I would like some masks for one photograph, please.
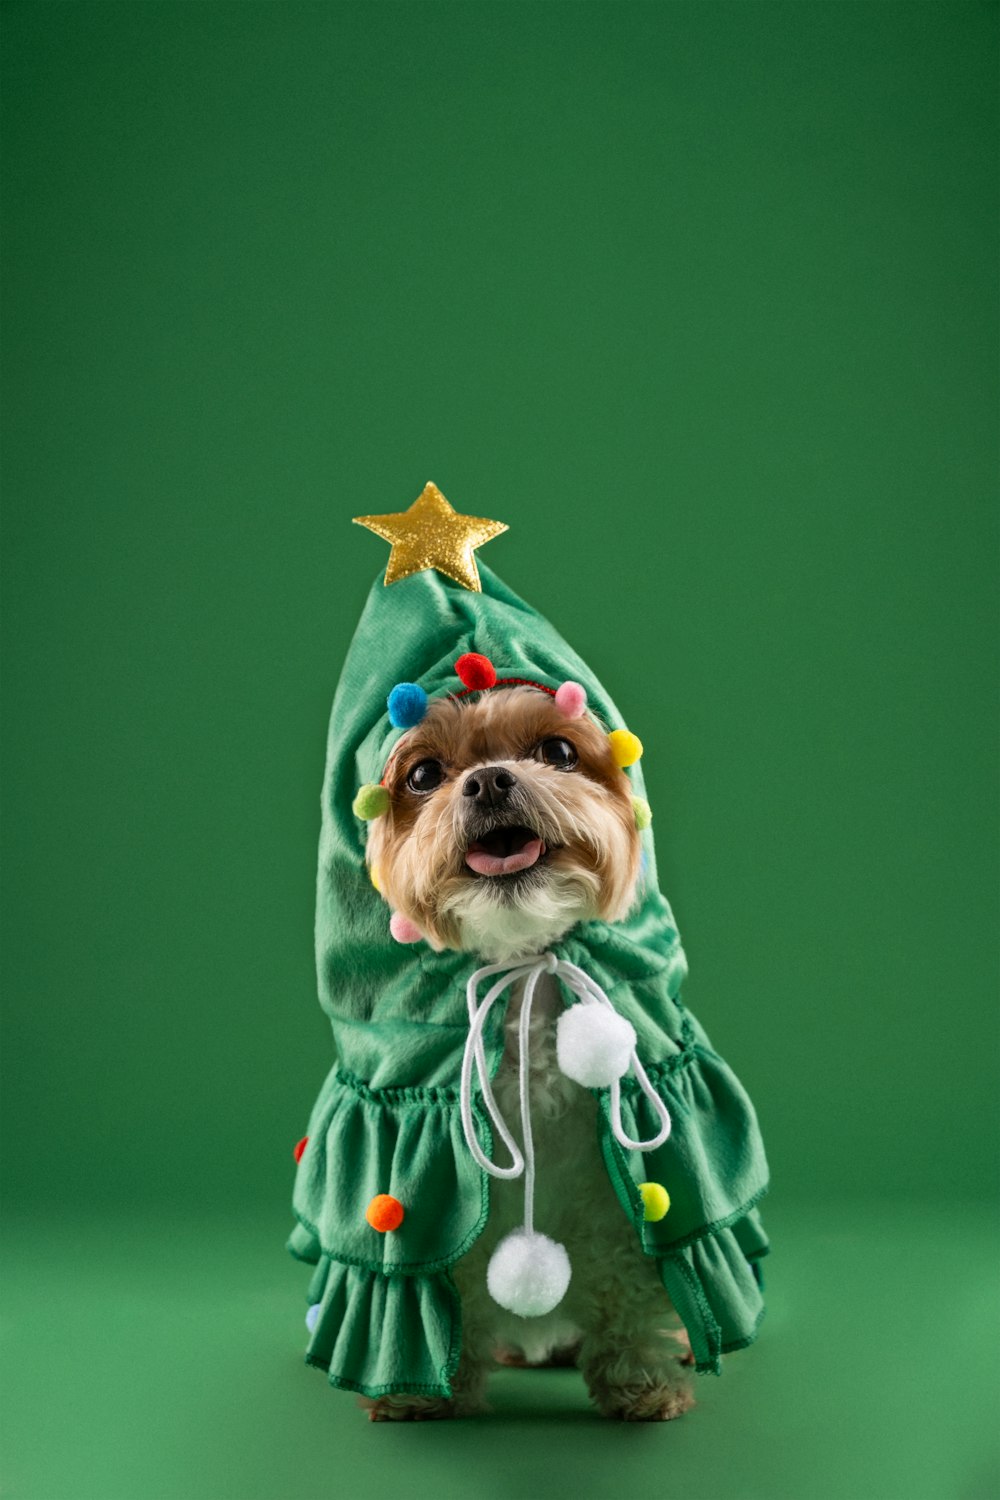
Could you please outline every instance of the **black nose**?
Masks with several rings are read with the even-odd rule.
[[[477,770],[467,778],[463,786],[463,796],[474,800],[479,805],[494,806],[506,800],[512,788],[517,785],[517,778],[507,769],[497,766],[490,766]]]

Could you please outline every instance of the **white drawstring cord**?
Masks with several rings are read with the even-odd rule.
[[[579,967],[549,952],[521,959],[511,966],[500,963],[483,966],[469,977],[466,994],[470,1025],[463,1056],[460,1090],[460,1110],[466,1142],[477,1164],[495,1178],[512,1179],[525,1174],[525,1230],[532,1233],[535,1169],[530,1114],[529,1083],[530,1016],[537,981],[543,972],[556,975],[583,1003],[603,1005],[618,1015],[604,990]],[[497,1108],[488,1072],[482,1033],[490,1010],[503,993],[523,977],[526,981],[519,1022],[519,1089],[523,1155]],[[637,1141],[626,1135],[621,1122],[621,1095],[620,1078],[610,1084],[611,1128],[616,1140],[626,1150],[652,1150],[664,1143],[671,1131],[670,1111],[653,1088],[633,1046],[628,1067],[659,1116],[662,1125],[656,1136]],[[483,1102],[495,1128],[511,1155],[511,1166],[500,1167],[484,1154],[476,1137],[472,1113],[471,1082],[473,1062],[476,1067]],[[500,975],[481,1002],[477,999],[480,982],[494,975]]]
[[[510,968],[503,964],[493,964],[479,969],[471,976],[467,986],[467,997],[470,1025],[463,1056],[460,1089],[460,1107],[464,1134],[469,1150],[479,1166],[495,1177],[514,1179],[524,1170],[525,1162],[497,1107],[490,1083],[482,1038],[483,1027],[493,1005],[504,991],[519,979],[531,973],[531,966]],[[511,1155],[512,1165],[504,1168],[491,1161],[482,1151],[474,1130],[471,1101],[471,1074],[474,1060],[476,1065],[483,1101],[492,1122]],[[490,989],[480,1006],[477,1001],[478,984],[485,978],[503,971],[503,977]]]
[[[527,978],[519,1020],[519,1093],[522,1135],[524,1145],[525,1205],[523,1226],[528,1235],[533,1232],[533,1205],[535,1174],[534,1148],[530,1114],[530,1019],[535,987],[541,970],[536,968],[531,971]]]

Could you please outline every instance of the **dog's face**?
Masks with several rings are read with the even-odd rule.
[[[378,872],[381,891],[394,909],[412,920],[434,948],[465,949],[497,961],[538,950],[583,919],[619,920],[633,901],[640,847],[631,800],[631,783],[614,761],[606,734],[587,716],[568,720],[547,693],[525,686],[495,689],[474,699],[448,697],[433,700],[422,722],[402,738],[392,755],[383,780],[390,794],[389,811],[369,824],[368,859]]]

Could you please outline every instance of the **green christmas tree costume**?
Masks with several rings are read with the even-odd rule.
[[[460,690],[453,663],[464,652],[482,653],[503,677],[529,679],[553,689],[569,678],[586,687],[589,709],[609,730],[624,722],[601,684],[551,625],[484,567],[481,594],[459,586],[431,569],[373,587],[347,657],[332,708],[322,801],[316,933],[319,998],[332,1023],[337,1058],[312,1111],[295,1181],[290,1253],[315,1267],[308,1289],[310,1338],[305,1360],[328,1371],[332,1385],[374,1396],[393,1391],[448,1396],[461,1349],[461,1306],[449,1269],[483,1231],[489,1208],[489,1179],[469,1154],[459,1114],[459,1075],[469,1025],[465,989],[476,956],[399,944],[389,934],[389,910],[370,880],[364,859],[365,825],[351,808],[359,786],[380,781],[389,750],[399,737],[386,712],[387,695],[397,682],[419,683],[430,697]],[[643,874],[636,903],[625,921],[579,923],[552,950],[591,975],[637,1032],[639,1057],[674,1121],[670,1137],[653,1152],[624,1152],[609,1128],[608,1089],[596,1090],[602,1155],[618,1199],[688,1331],[698,1371],[719,1373],[721,1354],[752,1342],[763,1312],[759,1263],[768,1248],[756,1205],[767,1188],[767,1166],[754,1112],[744,1090],[679,997],[686,966],[670,907],[658,889],[652,832],[643,829]],[[633,1140],[655,1137],[658,1118],[632,1078],[622,1083],[622,1123]],[[365,1215],[378,1194],[390,1194],[405,1206],[405,1218],[393,1232],[376,1232]],[[646,1221],[638,1183],[651,1180],[668,1188],[671,1210],[658,1222]],[[491,1076],[503,1055],[504,1003],[492,1011],[483,1036]],[[472,1105],[480,1146],[490,1154],[491,1136],[478,1094]],[[629,770],[636,795],[645,795],[638,765]]]

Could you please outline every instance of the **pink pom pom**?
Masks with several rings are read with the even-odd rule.
[[[411,944],[421,941],[423,936],[418,927],[409,919],[399,912],[392,914],[389,926],[392,937],[401,944]]]
[[[558,689],[555,694],[555,705],[565,717],[572,719],[582,716],[586,707],[587,699],[586,690],[578,683],[571,681],[566,681]]]

